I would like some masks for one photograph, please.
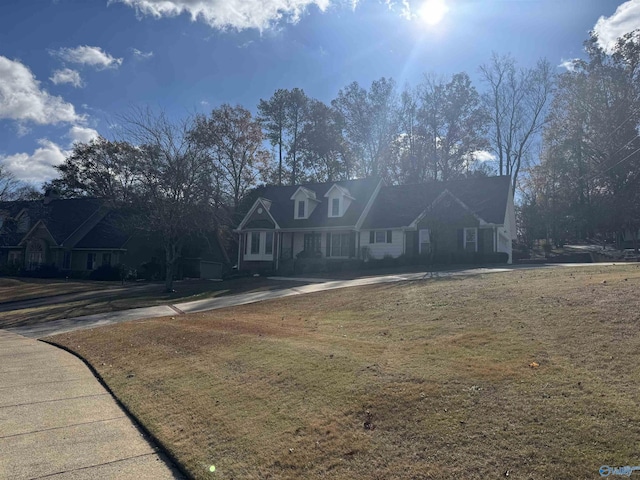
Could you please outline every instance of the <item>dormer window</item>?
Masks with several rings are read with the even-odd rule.
[[[331,216],[336,217],[340,216],[340,199],[338,198],[332,198],[331,211]]]
[[[294,194],[290,198],[293,202],[293,215],[294,219],[309,219],[317,205],[321,203],[316,197],[316,193],[313,191],[305,187],[299,187]]]
[[[331,218],[342,217],[348,209],[352,201],[355,201],[354,197],[350,194],[349,190],[344,187],[337,184],[334,184],[326,193],[324,196],[328,199],[328,217]]]

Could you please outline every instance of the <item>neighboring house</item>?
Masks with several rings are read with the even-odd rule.
[[[322,257],[328,260],[361,259],[438,254],[454,252],[485,253],[503,252],[512,262],[512,242],[515,238],[515,213],[509,176],[496,177],[481,177],[444,183],[438,182],[417,185],[385,186],[377,179],[352,180],[294,186],[278,186],[264,187],[258,192],[259,196],[236,230],[239,235],[238,268],[242,270],[278,270],[296,257]]]
[[[44,265],[52,265],[63,271],[82,271],[89,272],[103,265],[118,265],[126,250],[125,245],[129,237],[120,230],[114,227],[110,221],[111,214],[108,208],[98,199],[90,198],[68,199],[58,199],[53,196],[46,196],[43,201],[24,201],[0,202],[0,263],[16,265],[30,271],[35,270]]]
[[[101,199],[91,198],[61,199],[48,193],[43,200],[0,202],[0,265],[10,265],[32,272],[43,266],[55,266],[59,271],[83,275],[88,275],[99,267],[107,265],[114,266],[124,264],[134,269],[147,262],[162,263],[163,251],[160,244],[149,235],[130,235],[124,231],[114,212]],[[189,272],[208,278],[221,278],[223,262],[228,264],[228,259],[221,247],[217,235],[211,235],[214,241],[204,242],[208,245],[191,248],[192,259]]]

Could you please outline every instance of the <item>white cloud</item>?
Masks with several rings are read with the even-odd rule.
[[[148,59],[154,56],[154,51],[144,52],[135,48],[133,48],[132,51],[135,58],[140,59]]]
[[[559,63],[558,68],[565,68],[567,71],[572,72],[576,71],[576,66],[575,62],[579,60],[579,59],[575,58],[577,59],[567,59],[569,60],[562,59],[560,65]]]
[[[115,68],[119,67],[122,63],[123,59],[114,57],[109,54],[98,47],[84,45],[73,48],[64,48],[54,51],[50,51],[50,54],[60,57],[63,60],[68,62],[91,66],[98,69]]]
[[[50,79],[55,85],[64,84],[70,84],[75,87],[79,88],[83,86],[83,82],[79,72],[68,68],[65,68],[60,70],[55,70],[50,78]]]
[[[472,156],[473,160],[481,162],[494,161],[496,160],[496,156],[490,152],[485,150],[480,150],[472,153]]]
[[[33,154],[21,153],[10,155],[0,155],[0,163],[9,171],[14,174],[17,179],[25,182],[37,184],[54,179],[57,175],[57,171],[52,167],[63,163],[69,152],[63,150],[60,146],[49,140],[45,139],[40,139],[37,143],[41,146],[35,150]]]
[[[610,53],[616,42],[619,37],[636,29],[640,28],[640,0],[629,0],[618,7],[614,13],[609,17],[601,16],[595,24],[594,31],[598,36],[599,44],[605,51]]]
[[[402,0],[398,1],[394,0],[385,0],[386,5],[388,6],[389,10],[399,13],[400,16],[408,20],[414,19],[416,15],[411,11],[411,6],[407,0]]]
[[[99,136],[99,133],[95,129],[73,125],[66,136],[71,139],[71,143],[88,143]]]
[[[333,0],[109,0],[109,3],[123,3],[135,9],[138,14],[152,16],[157,18],[178,16],[185,13],[191,16],[192,21],[203,21],[213,28],[222,29],[230,28],[238,30],[249,29],[255,29],[264,30],[281,21],[296,23],[300,17],[310,5],[316,5],[321,11],[325,11],[331,4]]]
[[[16,60],[12,60],[0,55],[0,120],[5,119],[14,120],[20,122],[33,122],[39,124],[56,124],[62,122],[76,123],[83,120],[82,116],[77,114],[73,105],[65,101],[62,97],[53,96],[40,88],[40,84],[28,67]]]

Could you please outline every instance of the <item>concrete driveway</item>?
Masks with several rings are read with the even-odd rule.
[[[153,307],[140,308],[51,321],[38,325],[9,328],[8,331],[32,338],[39,338],[81,329],[92,328],[132,320],[168,316],[207,311],[297,295],[350,287],[407,281],[425,280],[429,281],[442,278],[507,272],[524,269],[600,266],[617,265],[612,263],[558,264],[524,265],[467,269],[461,270],[408,273],[389,275],[381,275],[348,280],[305,279],[311,283],[295,287],[259,292],[239,294]],[[278,277],[269,277],[275,280],[292,280],[292,278]]]
[[[0,330],[0,478],[14,480],[40,478],[75,480],[84,479],[168,479],[183,478],[131,420],[94,376],[84,363],[69,353],[44,343]]]

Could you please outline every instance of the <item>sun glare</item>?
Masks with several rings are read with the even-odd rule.
[[[443,0],[426,0],[424,4],[418,9],[418,18],[428,25],[437,25],[444,17],[449,9]]]

